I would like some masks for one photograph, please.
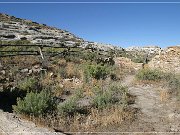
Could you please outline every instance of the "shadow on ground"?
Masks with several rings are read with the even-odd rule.
[[[12,105],[16,105],[17,99],[17,97],[21,97],[21,98],[25,96],[26,94],[26,92],[20,91],[17,89],[12,89],[14,90],[8,89],[4,89],[6,90],[0,91],[0,109],[4,110],[3,111],[12,113],[13,111]]]

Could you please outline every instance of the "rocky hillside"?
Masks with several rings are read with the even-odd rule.
[[[25,40],[27,40],[35,44],[46,44],[54,46],[64,46],[62,45],[69,46],[79,46],[83,48],[92,48],[99,51],[106,52],[114,50],[122,51],[126,51],[129,55],[131,53],[132,57],[136,57],[137,55],[142,56],[148,55],[148,57],[152,58],[152,56],[156,55],[161,49],[162,48],[156,46],[136,47],[129,47],[124,49],[121,47],[114,46],[110,44],[105,44],[94,42],[86,41],[67,31],[53,27],[48,26],[45,24],[40,24],[36,22],[29,20],[17,18],[16,17],[5,14],[0,13],[0,40],[3,41]]]
[[[28,40],[33,43],[38,44],[52,44],[60,45],[63,43],[67,43],[65,44],[72,45],[77,44],[83,42],[83,40],[70,33],[66,31],[50,27],[49,27],[44,24],[38,24],[38,23],[23,19],[21,19],[11,16],[4,14],[0,14],[1,22],[0,26],[1,28],[0,33],[1,31],[0,37],[1,35],[1,40],[5,40],[9,41],[14,40]]]
[[[148,65],[150,66],[148,67],[155,69],[157,68],[162,70],[163,71],[176,73],[180,73],[180,46],[171,46],[173,47],[168,47],[168,48],[162,51],[151,60]]]
[[[160,47],[156,46],[134,47],[135,46],[129,47],[124,49],[121,47],[114,46],[110,44],[105,44],[94,42],[86,41],[69,32],[65,30],[60,29],[48,26],[45,24],[39,24],[39,23],[24,19],[16,18],[16,17],[5,14],[0,13],[0,41],[17,41],[22,40],[28,41],[33,44],[46,44],[54,46],[78,46],[82,48],[89,48],[95,50],[100,51],[104,53],[106,52],[117,53],[116,57],[117,56],[130,58],[133,61],[137,63],[143,63],[147,58],[149,62],[150,61],[151,61],[150,66],[151,67],[160,67],[164,68],[167,64],[171,65],[176,62],[176,60],[172,60],[171,57],[166,58],[159,60],[160,55],[157,55],[162,51],[162,55],[170,49],[161,49]],[[158,66],[160,62],[160,61],[164,62],[164,60],[165,59],[167,59],[165,61],[168,61],[162,66]],[[173,59],[177,59],[176,55]],[[150,59],[154,58],[152,61]],[[163,57],[165,57],[164,54]],[[171,61],[170,63],[168,62]]]
[[[145,47],[131,46],[133,47],[129,47],[125,49],[126,51],[131,52],[135,51],[138,52],[143,52],[147,54],[148,55],[156,54],[163,49],[159,48],[161,47],[155,46],[143,46]]]
[[[135,62],[139,62],[137,63],[142,62],[140,63],[145,62],[145,60],[146,58],[148,62],[149,61],[162,50],[160,47],[156,46],[146,46],[142,47],[136,46],[130,46],[132,47],[125,48],[126,53],[131,57],[128,58],[130,58]]]
[[[50,27],[45,24],[39,24],[39,23],[24,19],[17,18],[13,16],[8,16],[10,15],[0,13],[0,40],[10,41],[15,40],[27,40],[35,44],[46,44],[56,46],[63,46],[61,45],[70,46],[79,46],[83,48],[87,48],[90,47],[96,49],[94,50],[106,51],[118,49],[116,50],[122,50],[122,48],[121,47],[117,47],[107,44],[102,44],[94,42],[85,41],[81,38],[80,38],[69,32],[65,30],[58,29],[53,27]]]

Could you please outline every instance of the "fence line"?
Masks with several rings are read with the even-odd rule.
[[[13,46],[18,47],[19,46],[32,47],[44,47],[57,48],[80,48],[77,46],[64,46],[66,45],[56,46],[47,45],[35,44],[30,45],[32,44],[16,44],[18,45],[12,44],[0,44],[0,47],[8,47]]]
[[[43,60],[44,58],[44,54],[46,54],[48,56],[53,56],[60,55],[65,56],[71,53],[77,53],[84,50],[91,50],[93,52],[97,50],[95,48],[87,47],[89,48],[84,48],[77,46],[64,46],[66,45],[58,46],[53,46],[45,44],[32,44],[34,45],[26,44],[19,44],[15,45],[9,44],[0,44],[0,48],[7,47],[13,47],[11,46],[18,47],[22,46],[27,47],[38,47],[37,49],[39,50],[35,51],[17,51],[13,50],[11,51],[7,50],[9,51],[4,50],[0,51],[0,58],[1,57],[6,57],[22,55],[40,55]],[[47,51],[43,51],[43,48],[60,48],[65,49],[57,52],[55,51],[53,52]],[[97,51],[98,55],[104,55],[104,54],[100,52],[102,51]],[[74,49],[72,48],[82,49],[80,50],[74,51],[70,49]],[[15,54],[1,54],[2,53],[17,53]]]
[[[65,45],[59,46],[53,46],[49,45],[35,44],[32,45],[28,44],[19,44],[15,45],[9,44],[0,44],[0,48],[7,47],[18,47],[22,46],[27,47],[38,47],[39,50],[37,51],[13,51],[15,50],[9,51],[3,51],[5,50],[0,51],[0,53],[16,53],[18,54],[4,54],[2,55],[0,54],[0,57],[8,57],[12,56],[25,55],[40,55],[42,59],[44,59],[44,55],[42,54],[46,54],[45,53],[51,56],[58,55],[62,54],[65,55],[72,52],[79,52],[77,51],[70,51],[71,48],[80,48],[77,46],[63,46]],[[43,49],[44,48],[59,48],[66,49],[68,50],[64,50],[57,52],[42,51]]]

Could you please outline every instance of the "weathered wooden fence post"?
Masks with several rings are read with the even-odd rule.
[[[44,57],[42,51],[43,47],[38,47],[39,49],[40,54],[42,59],[44,60]]]

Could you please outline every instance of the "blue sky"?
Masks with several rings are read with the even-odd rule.
[[[134,46],[159,45],[157,46],[163,47],[180,44],[180,3],[172,4],[159,4],[155,3],[151,4],[90,4],[4,4],[0,3],[0,12],[15,16],[21,18],[29,19],[34,21],[70,31],[72,33],[89,41],[94,41],[104,43],[108,43],[121,46],[123,47]],[[9,2],[18,1],[16,0],[6,0],[6,2],[11,1]],[[159,0],[159,2],[164,2],[168,0]],[[77,0],[87,2],[87,0]],[[55,1],[63,1],[61,0],[52,0]],[[136,0],[128,0],[134,2]],[[108,1],[106,0],[98,0],[101,1]],[[23,0],[17,0],[22,2]],[[179,0],[173,0],[179,2]],[[95,1],[97,0],[90,0]],[[144,0],[137,0],[142,1]]]

